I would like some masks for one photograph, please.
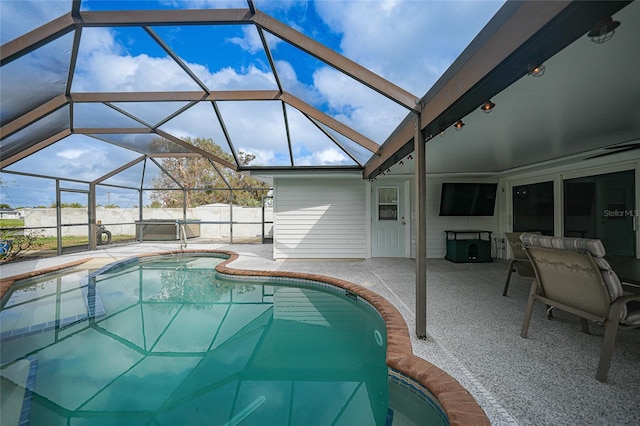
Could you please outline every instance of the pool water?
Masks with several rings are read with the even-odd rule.
[[[108,269],[93,281],[81,273],[60,274],[7,294],[0,316],[2,344],[0,364],[3,424],[56,425],[314,425],[390,425],[388,368],[385,363],[386,337],[384,322],[371,308],[338,291],[288,283],[223,280],[212,268],[224,259],[212,257],[172,257]]]

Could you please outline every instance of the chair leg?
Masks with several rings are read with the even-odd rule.
[[[596,379],[601,382],[606,382],[608,371],[610,366],[614,348],[614,345],[618,329],[618,325],[617,321],[607,320],[605,330],[601,354],[596,376]]]
[[[508,286],[509,288],[510,280],[511,276],[515,269],[513,265],[514,264],[514,260],[512,259],[509,264],[508,269],[508,274],[503,288],[503,292],[502,294],[503,296],[507,296]]]
[[[587,320],[583,318],[581,318],[581,323],[582,331],[586,334],[590,335],[589,326],[589,324]]]
[[[525,317],[522,325],[521,334],[522,339],[527,337],[528,329],[533,310],[535,300],[535,296],[537,291],[537,281],[533,279],[530,291],[527,305],[525,313]]]

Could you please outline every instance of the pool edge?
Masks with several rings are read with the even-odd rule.
[[[386,363],[388,367],[417,382],[435,397],[447,416],[451,426],[486,425],[491,424],[486,414],[472,395],[455,378],[426,360],[414,355],[407,325],[399,311],[383,297],[368,289],[348,281],[324,275],[285,271],[237,269],[227,265],[241,257],[238,253],[225,250],[174,250],[136,255],[124,260],[132,261],[166,255],[214,253],[229,256],[215,267],[216,271],[223,274],[238,276],[267,277],[281,277],[324,282],[347,290],[366,300],[378,311],[385,323],[387,334],[387,346]],[[0,279],[0,299],[18,281],[79,266],[94,258],[86,258],[80,260]]]
[[[88,262],[94,259],[89,257],[67,263],[36,270],[16,275],[5,277],[0,277],[0,299],[4,297],[8,290],[18,281],[24,280],[29,278],[38,277],[38,276],[70,269]]]

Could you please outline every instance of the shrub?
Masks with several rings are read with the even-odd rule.
[[[19,234],[18,230],[12,229],[4,229],[0,231],[0,261],[7,262],[16,258],[21,253],[30,250],[38,249],[43,243],[44,231],[34,231],[23,234]]]

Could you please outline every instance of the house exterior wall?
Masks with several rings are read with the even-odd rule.
[[[450,177],[427,177],[426,184],[426,205],[427,223],[426,227],[427,239],[427,258],[444,258],[446,251],[446,237],[445,230],[459,230],[470,229],[492,231],[492,237],[496,237],[496,232],[498,228],[498,214],[501,204],[499,187],[496,199],[496,204],[493,216],[481,217],[475,217],[439,216],[440,199],[442,183],[447,182],[463,182],[494,183],[498,179]],[[416,254],[415,183],[412,178],[411,183],[411,258],[415,258]],[[491,241],[494,248],[495,241]]]
[[[503,233],[512,231],[512,203],[510,194],[513,186],[548,181],[554,181],[555,213],[555,225],[556,235],[563,235],[562,220],[562,183],[564,179],[628,170],[636,170],[636,210],[640,210],[640,151],[592,160],[559,164],[539,165],[493,177],[428,176],[426,184],[427,244],[427,258],[444,258],[446,251],[446,230],[478,229],[492,232],[492,257],[507,259],[510,255]],[[275,177],[274,182],[275,225],[274,230],[274,258],[365,258],[371,256],[371,217],[373,213],[371,201],[371,185],[360,176],[345,178],[335,178],[320,176],[313,178],[292,177]],[[443,182],[465,182],[498,183],[494,216],[489,217],[456,217],[439,216],[441,188]],[[410,257],[415,259],[416,251],[415,181],[412,175],[388,177],[390,182],[409,181],[409,225]],[[636,247],[640,248],[640,232],[636,232]],[[640,229],[640,217],[635,217],[636,229]],[[388,179],[380,176],[376,181],[382,184]],[[640,258],[640,249],[635,256]]]
[[[367,188],[369,183],[360,176],[339,178],[323,177],[282,177],[274,178],[274,259],[293,258],[367,258],[369,250],[369,224]]]

